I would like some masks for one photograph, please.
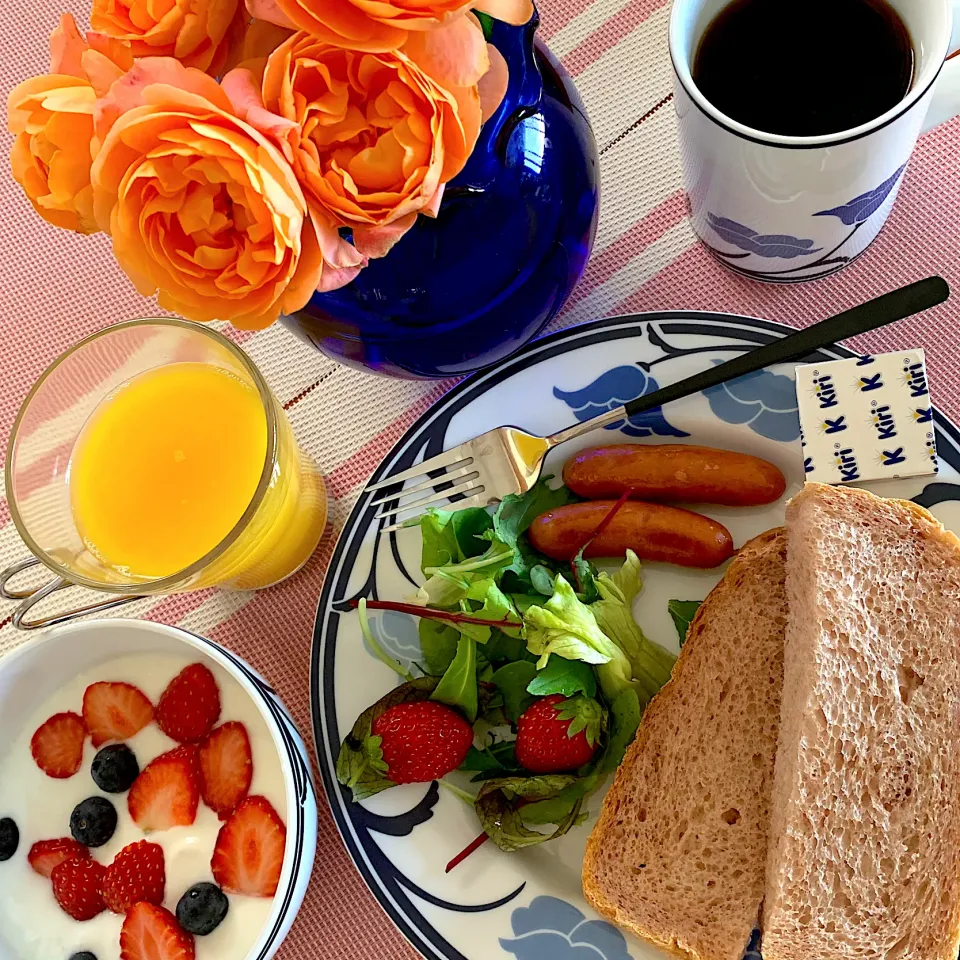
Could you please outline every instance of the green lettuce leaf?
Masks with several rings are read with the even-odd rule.
[[[532,663],[525,661],[518,661],[513,663],[508,663],[498,669],[493,675],[493,681],[502,695],[504,711],[508,720],[515,724],[520,716],[533,700],[532,696],[528,692],[528,686],[536,674],[536,667]]]
[[[624,656],[617,644],[611,641],[599,626],[591,608],[581,602],[563,576],[558,574],[555,581],[553,597],[542,606],[531,606],[524,615],[528,651],[539,656],[538,668],[543,670],[552,654],[571,660],[577,660],[596,665],[625,660]],[[625,669],[629,674],[629,663],[625,661]]]
[[[501,571],[501,585],[507,593],[537,593],[531,581],[531,574],[535,568],[543,566],[552,571],[555,567],[530,545],[526,532],[540,514],[575,501],[576,497],[563,485],[553,489],[548,485],[553,476],[545,476],[530,491],[521,495],[509,495],[502,500],[493,516],[494,535],[502,543],[510,547],[514,553],[513,561]]]
[[[468,636],[461,636],[455,657],[429,698],[460,710],[472,724],[477,718],[479,698],[478,690],[476,642]]]
[[[581,661],[574,661],[551,655],[546,666],[537,672],[526,688],[527,692],[535,696],[545,696],[553,694],[560,694],[570,697],[578,693],[583,693],[590,699],[596,694],[596,681],[593,669]]]
[[[577,778],[572,775],[520,776],[497,777],[483,782],[474,805],[484,830],[497,846],[509,852],[555,839],[563,835],[579,822],[582,799],[555,810],[556,820],[529,820],[526,815],[530,804],[557,797],[563,789],[576,782]],[[529,829],[526,823],[554,823],[556,828],[551,834]]]
[[[668,604],[668,611],[673,621],[677,631],[681,648],[686,640],[690,625],[701,604],[701,601],[692,601],[670,600]]]
[[[426,673],[433,676],[442,676],[450,665],[456,655],[460,633],[451,625],[438,621],[425,618],[420,618],[418,628],[423,666]]]
[[[425,604],[440,608],[452,607],[465,597],[473,586],[479,582],[493,581],[502,570],[513,561],[514,555],[512,548],[495,539],[486,541],[487,548],[481,555],[467,558],[459,562],[436,566],[425,566],[423,570],[428,579],[418,592],[418,599]]]
[[[612,577],[602,572],[596,581],[601,599],[589,607],[599,627],[621,651],[626,662],[611,660],[611,666],[598,669],[597,675],[605,695],[611,700],[630,685],[634,685],[644,707],[669,679],[676,658],[667,650],[646,638],[633,616],[632,605],[641,588],[640,562],[634,551],[628,551],[626,560],[621,569]]]

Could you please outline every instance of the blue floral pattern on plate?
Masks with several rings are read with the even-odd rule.
[[[659,389],[657,381],[640,367],[624,365],[611,369],[582,389],[568,392],[555,387],[553,391],[555,397],[566,403],[574,412],[579,421],[585,421]],[[685,437],[689,434],[672,426],[665,418],[659,406],[642,414],[609,425],[606,429],[620,431],[630,437],[643,438],[655,436]]]
[[[764,258],[794,259],[820,252],[822,248],[814,247],[814,240],[802,239],[786,235],[765,235],[728,218],[718,216],[708,212],[707,217],[709,225],[719,237],[737,248]]]
[[[817,217],[828,216],[838,217],[846,226],[858,225],[867,221],[882,205],[891,193],[904,171],[907,164],[904,164],[890,177],[877,187],[855,198],[842,206],[818,212],[812,215]]]
[[[359,705],[372,702],[393,684],[383,668],[370,663],[351,602],[361,596],[405,599],[420,581],[417,544],[400,540],[403,534],[379,535],[367,493],[359,498],[332,557],[318,609],[311,666],[314,729],[319,769],[347,849],[382,906],[424,957],[447,960],[654,960],[653,950],[597,917],[579,892],[583,836],[563,838],[547,856],[503,855],[488,843],[450,877],[444,866],[473,836],[474,823],[459,807],[461,801],[436,785],[400,787],[380,801],[354,805],[335,779],[335,761],[341,740]],[[790,331],[763,320],[685,313],[614,318],[553,334],[504,363],[496,378],[478,377],[463,382],[433,406],[388,456],[382,471],[398,472],[452,445],[468,433],[477,434],[527,408],[543,414],[542,430],[560,429],[572,421],[571,409],[586,417],[770,339]],[[695,442],[752,450],[784,464],[791,484],[803,482],[799,445],[792,452],[781,445],[800,436],[794,384],[783,368],[746,379],[684,407],[684,424]],[[935,414],[941,445],[942,479],[934,483],[905,483],[883,490],[931,507],[951,529],[960,530],[960,431]],[[407,628],[378,610],[369,617],[377,640],[403,662],[418,658],[418,639],[412,618]],[[779,505],[751,513],[744,536],[783,522]],[[672,575],[661,595],[678,596],[694,572]],[[850,359],[849,351],[834,346],[815,359]],[[716,573],[703,573],[704,594],[716,581]],[[757,942],[752,942],[745,960],[760,960]],[[659,413],[660,430],[677,430]],[[656,433],[644,419],[644,437]],[[619,433],[605,435],[614,441],[626,438]],[[639,424],[620,424],[632,432]],[[626,366],[628,356],[641,366]],[[565,455],[557,451],[556,469]]]
[[[514,938],[500,938],[499,944],[518,960],[631,960],[623,934],[613,924],[600,920],[587,920],[581,911],[565,901],[549,896],[537,896],[528,906],[515,909],[510,917]]]
[[[727,423],[736,424],[747,424],[754,432],[770,439],[793,443],[801,435],[795,383],[791,377],[763,370],[704,391],[714,414]]]
[[[422,660],[422,652],[416,620],[408,615],[390,611],[386,611],[369,617],[371,629],[377,641],[386,653],[407,668]],[[364,638],[364,647],[371,656],[376,658],[376,654]]]

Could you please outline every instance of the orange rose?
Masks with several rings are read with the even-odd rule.
[[[90,176],[92,158],[93,114],[96,100],[133,62],[129,51],[115,41],[91,33],[83,40],[71,15],[64,15],[51,37],[51,74],[28,79],[12,90],[8,98],[8,129],[17,136],[10,154],[13,175],[40,216],[52,224],[86,234],[96,232]]]
[[[100,226],[112,234],[115,257],[144,296],[159,291],[159,304],[194,320],[225,319],[245,328],[260,328],[274,321],[279,313],[300,310],[324,279],[324,265],[301,190],[287,161],[266,138],[236,116],[220,86],[205,74],[165,57],[141,60],[113,87],[97,112],[96,133],[102,144],[92,168],[94,211]],[[346,283],[357,272],[362,258],[356,254],[352,270],[339,278]]]
[[[337,225],[352,227],[356,249],[367,256],[382,256],[413,224],[418,213],[436,215],[444,185],[461,171],[476,144],[482,118],[477,86],[443,89],[400,51],[374,54],[351,51],[327,44],[301,31],[291,36],[268,58],[260,85],[252,69],[241,67],[224,77],[223,86],[238,114],[281,146],[303,188],[329,262],[348,245],[337,236]]]
[[[297,27],[326,42],[369,52],[384,52],[397,49],[403,45],[410,31],[418,32],[432,30],[449,22],[455,14],[471,9],[486,13],[495,18],[513,24],[525,24],[533,14],[532,0],[247,0],[248,9],[253,16],[285,26]]]
[[[246,17],[241,0],[164,0],[158,3],[153,0],[93,0],[91,23],[94,30],[129,43],[135,57],[173,56],[187,66],[195,67],[215,75],[224,67],[230,45],[242,36]]]

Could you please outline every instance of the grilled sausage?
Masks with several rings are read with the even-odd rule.
[[[764,460],[740,453],[684,444],[647,445],[623,444],[585,449],[568,461],[564,467],[563,480],[567,487],[585,499],[616,498],[629,489],[632,499],[654,501],[675,501],[733,506],[753,506],[771,503],[782,496],[786,487],[784,475],[776,466]]]
[[[587,558],[625,556],[626,550],[631,549],[642,559],[699,568],[712,568],[730,558],[734,552],[732,536],[724,526],[711,519],[684,509],[639,501],[628,501],[622,505],[609,524],[588,546],[585,552]],[[589,501],[561,507],[543,514],[536,519],[528,531],[531,542],[535,548],[553,559],[564,561],[572,559],[614,508],[616,501]]]

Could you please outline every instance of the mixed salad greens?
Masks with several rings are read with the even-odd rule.
[[[506,497],[495,510],[475,508],[454,512],[432,511],[418,520],[422,537],[422,571],[427,580],[411,603],[358,601],[360,624],[369,647],[405,681],[362,714],[343,743],[337,765],[338,779],[360,800],[393,786],[373,724],[395,704],[429,699],[453,707],[474,726],[474,742],[460,767],[476,785],[476,795],[468,794],[487,836],[507,852],[560,837],[585,818],[583,803],[619,765],[638,728],[643,709],[670,676],[676,657],[646,637],[632,615],[633,602],[641,588],[640,561],[631,551],[619,568],[607,573],[583,558],[583,551],[567,566],[534,551],[525,533],[538,515],[577,499],[565,487],[551,488],[547,477],[525,495]],[[568,698],[562,715],[572,720],[569,736],[585,728],[597,748],[589,763],[570,773],[533,774],[517,762],[515,739],[518,720],[536,699],[556,694]],[[393,609],[418,615],[422,660],[410,672],[385,654],[369,625],[368,609]],[[669,607],[682,642],[698,602],[672,600]]]

